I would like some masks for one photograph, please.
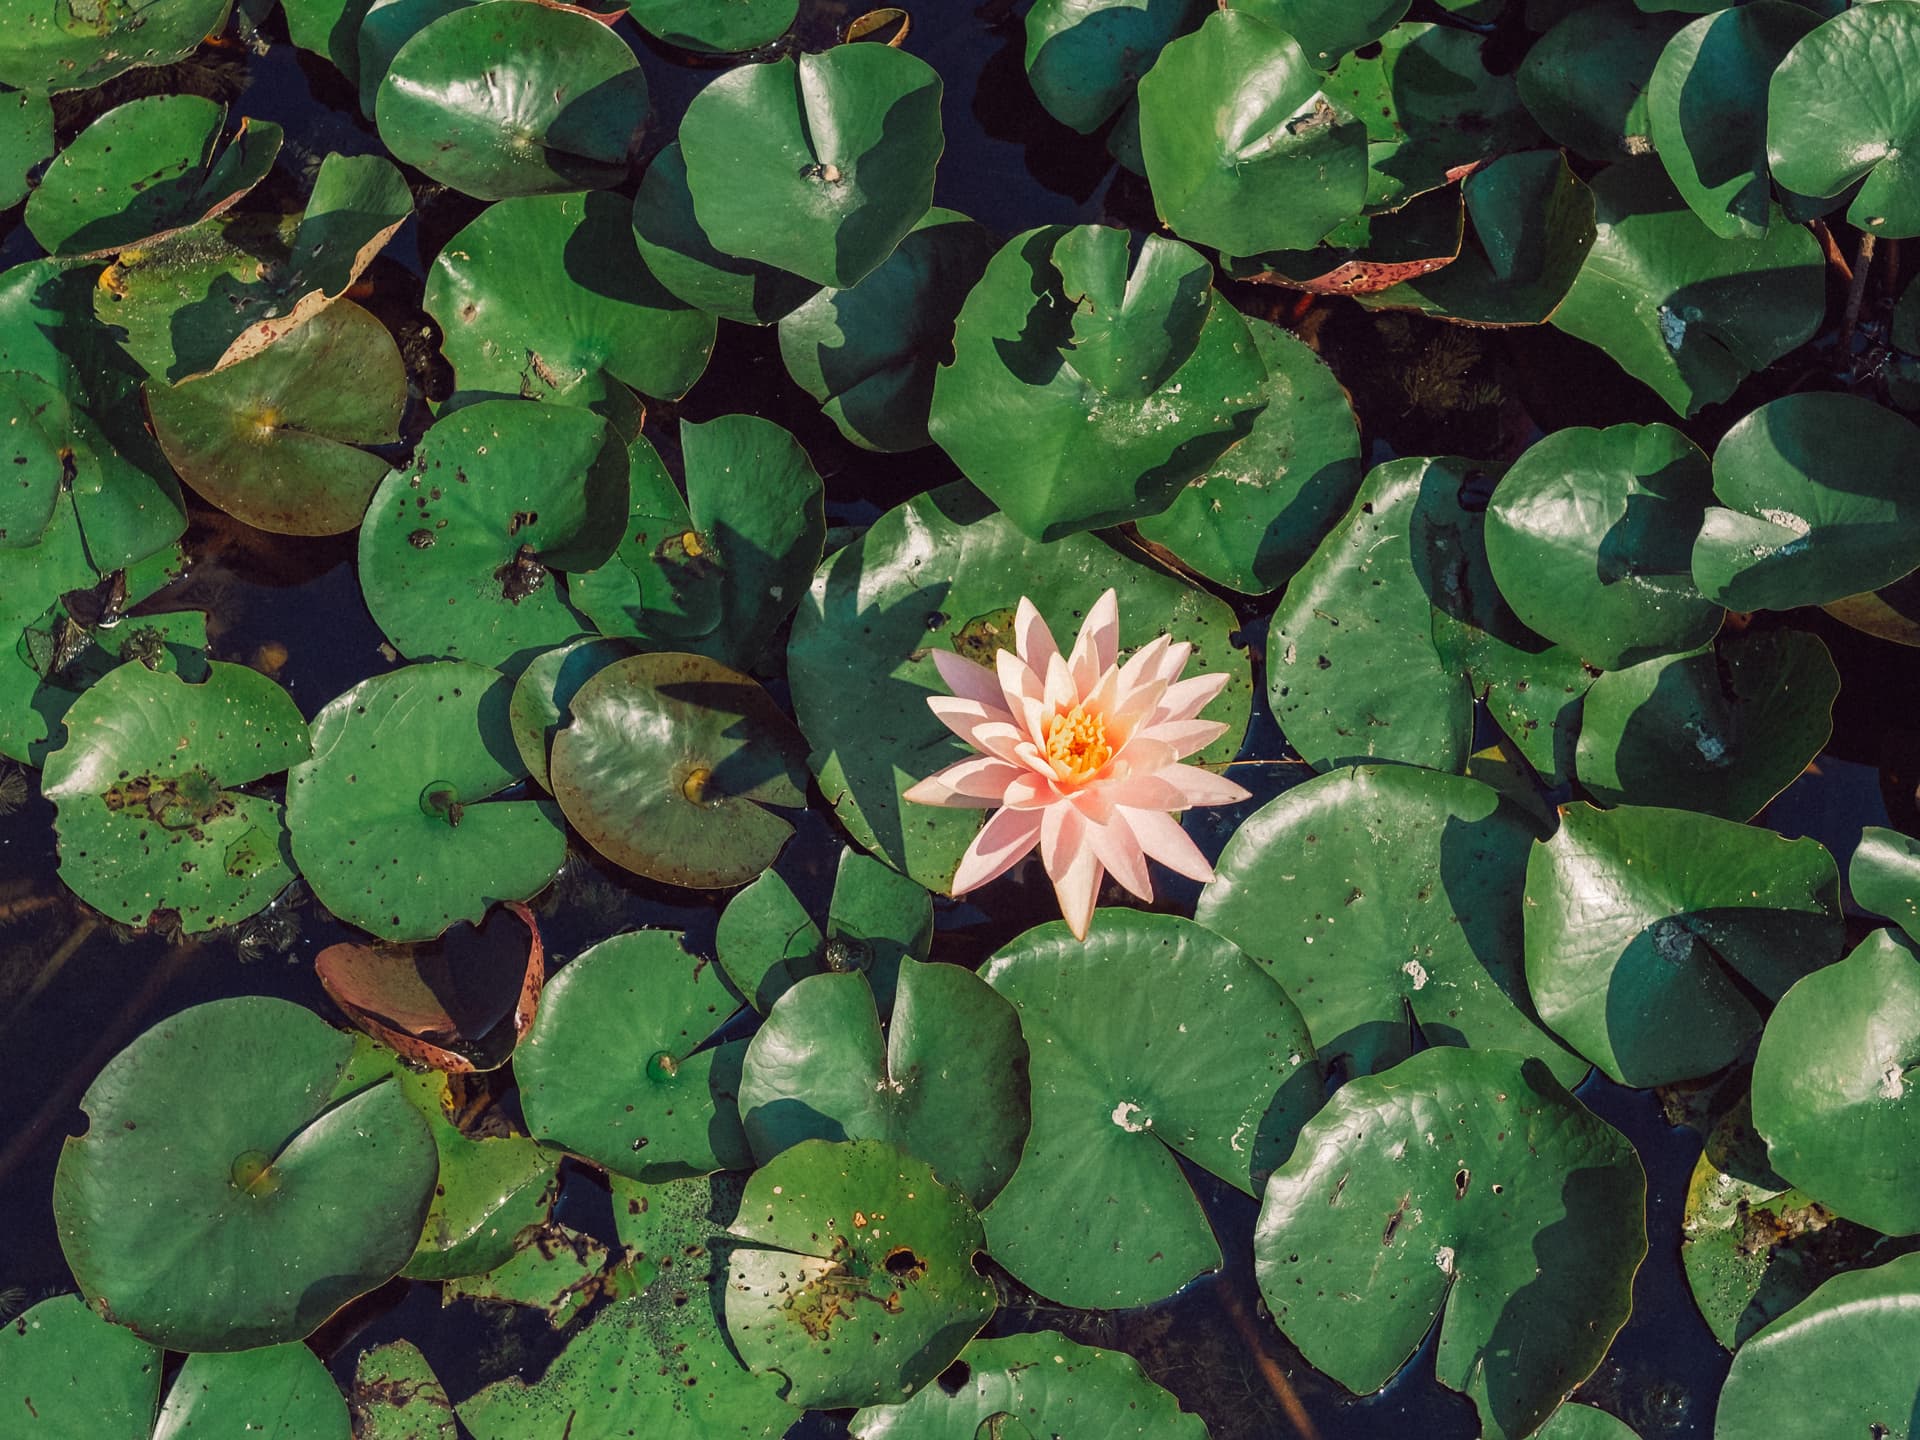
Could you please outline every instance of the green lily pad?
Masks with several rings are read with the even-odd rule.
[[[722,4],[706,3],[687,4],[684,0],[631,0],[627,11],[639,27],[663,42],[699,53],[736,53],[756,49],[780,38],[793,23],[799,9],[799,0],[726,0]]]
[[[1294,36],[1318,68],[1330,69],[1348,52],[1362,48],[1388,34],[1410,8],[1409,0],[1235,0],[1233,8],[1249,13]]]
[[[1396,287],[1409,279],[1442,271],[1456,260],[1464,242],[1464,207],[1461,192],[1449,187],[1419,195],[1399,209],[1375,214],[1360,213],[1336,227],[1320,245],[1307,249],[1274,250],[1252,257],[1222,257],[1227,272],[1235,278],[1318,294],[1360,297]]]
[[[0,464],[8,465],[6,485],[0,491],[0,548],[17,549],[39,545],[54,518],[66,474],[67,442],[72,424],[71,408],[59,389],[36,376],[18,371],[0,372]]]
[[[1140,148],[1157,210],[1178,234],[1191,241],[1242,255],[1313,246],[1343,221],[1358,214],[1367,198],[1367,130],[1341,103],[1294,36],[1238,8],[1212,12],[1195,34],[1169,42],[1140,84]]]
[[[112,332],[142,378],[174,382],[215,369],[228,348],[272,303],[253,303],[272,292],[271,276],[285,271],[297,222],[291,217],[274,217],[242,212],[214,217],[151,244],[121,253],[100,275],[89,297],[97,322]]]
[[[739,66],[711,81],[690,103],[678,136],[698,223],[716,250],[800,275],[818,284],[850,288],[885,260],[931,207],[935,166],[943,146],[940,78],[923,60],[885,44],[848,44],[824,52]]]
[[[358,79],[357,37],[369,8],[370,0],[280,0],[289,39],[296,47],[327,60],[351,83]]]
[[[368,609],[396,649],[406,656],[466,659],[518,672],[532,656],[593,628],[568,602],[553,572],[591,569],[605,561],[618,541],[627,502],[625,449],[597,414],[568,406],[490,399],[444,415],[421,437],[410,468],[390,471],[371,499],[359,538],[359,571]]]
[[[222,29],[233,0],[156,0],[115,8],[44,4],[42,0],[0,0],[0,84],[43,93],[93,88],[135,67],[167,64],[186,56],[208,35]]]
[[[607,1247],[596,1238],[556,1223],[549,1223],[520,1233],[508,1258],[488,1272],[455,1278],[442,1288],[443,1303],[465,1300],[481,1303],[518,1306],[543,1312],[556,1330],[578,1318],[582,1310],[614,1282],[604,1273],[609,1259]]]
[[[759,326],[776,322],[817,291],[816,283],[768,265],[723,253],[712,245],[696,216],[681,149],[677,141],[663,148],[649,164],[633,203],[632,222],[635,243],[642,260],[661,285],[683,301],[717,317]]]
[[[1848,868],[1848,887],[1854,901],[1865,910],[1885,916],[1911,937],[1920,927],[1920,842],[1895,830],[1877,826],[1865,826]]]
[[[477,923],[491,903],[530,898],[557,874],[565,857],[565,836],[557,806],[538,801],[483,802],[526,776],[513,744],[507,712],[512,685],[498,672],[462,661],[408,666],[362,682],[324,706],[313,722],[313,756],[288,774],[288,817],[295,855],[312,890],[332,914],[388,940],[430,940],[459,919]]]
[[[1920,515],[1903,477],[1920,459],[1920,427],[1862,397],[1816,392],[1784,396],[1747,414],[1727,432],[1714,456],[1714,491],[1724,508],[1710,508],[1694,545],[1693,572],[1702,592],[1735,609],[1783,609],[1830,602],[1892,582],[1920,565]]]
[[[733,895],[718,920],[715,943],[720,965],[737,991],[756,1011],[764,1014],[799,981],[826,971],[826,937],[786,880],[776,871],[770,869]],[[930,938],[931,905],[927,917]]]
[[[1839,957],[1843,942],[1838,873],[1825,847],[1689,811],[1633,806],[1607,812],[1580,803],[1561,808],[1559,830],[1535,846],[1527,868],[1525,945],[1528,987],[1540,1016],[1564,1039],[1620,1084],[1647,1088],[1707,1075],[1734,1061],[1761,1031],[1764,1016],[1750,996],[1776,1002],[1796,981]]]
[[[66,713],[67,743],[48,757],[42,792],[58,806],[62,878],[94,907],[129,925],[150,925],[160,911],[172,912],[190,934],[237,922],[259,911],[295,876],[281,805],[237,788],[303,760],[308,752],[308,731],[290,697],[272,680],[244,666],[215,664],[200,685],[135,662],[120,666],[83,693]]]
[[[1486,554],[1501,594],[1527,626],[1603,670],[1702,645],[1711,639],[1724,618],[1719,606],[1695,589],[1691,565],[1692,542],[1712,497],[1713,473],[1705,455],[1680,432],[1664,424],[1561,429],[1530,446],[1502,477],[1487,507]]]
[[[1195,0],[1040,0],[1026,13],[1024,66],[1035,96],[1051,116],[1080,133],[1091,134],[1132,100],[1138,80],[1147,73],[1168,41],[1188,29],[1199,6]]]
[[[726,1325],[742,1359],[757,1372],[777,1371],[787,1378],[789,1402],[812,1409],[901,1401],[940,1374],[994,1313],[996,1288],[975,1270],[974,1255],[986,1247],[979,1219],[961,1193],[940,1183],[925,1164],[877,1140],[831,1143],[810,1139],[782,1152],[750,1178],[730,1233],[741,1241],[727,1256]]]
[[[233,1354],[190,1354],[174,1379],[153,1431],[154,1440],[171,1440],[196,1433],[242,1433],[268,1440],[350,1440],[351,1426],[347,1405],[324,1365],[304,1344],[284,1344]]]
[[[1595,1370],[1630,1311],[1633,1275],[1646,1253],[1644,1172],[1628,1140],[1581,1105],[1539,1062],[1513,1053],[1441,1046],[1415,1055],[1387,1073],[1350,1080],[1305,1127],[1292,1157],[1268,1183],[1253,1246],[1259,1287],[1278,1326],[1311,1363],[1357,1394],[1379,1390],[1411,1356],[1437,1322],[1436,1378],[1474,1401],[1486,1440],[1515,1440],[1534,1431],[1566,1394]]]
[[[1013,1175],[1027,1131],[1026,1046],[1013,1008],[967,969],[902,959],[891,1020],[884,1038],[873,988],[859,973],[825,973],[802,978],[780,997],[747,1047],[738,1096],[742,1122],[756,1160],[763,1163],[802,1140],[884,1140],[923,1160],[978,1208],[987,1205]]]
[[[665,651],[622,659],[595,674],[573,697],[571,723],[554,738],[550,766],[553,791],[571,824],[602,855],[637,874],[683,886],[716,889],[742,884],[770,866],[793,828],[765,807],[799,808],[805,805],[804,748],[786,717],[752,679],[702,656]]]
[[[708,1047],[706,1043],[738,1006],[713,963],[687,953],[682,937],[670,931],[642,930],[603,940],[563,967],[548,982],[533,1029],[516,1054],[515,1067],[530,1131],[540,1142],[584,1156],[618,1174],[645,1181],[671,1180],[751,1165],[751,1158],[735,1102],[746,1042],[735,1040]]]
[[[443,246],[429,277],[423,304],[441,330],[443,351],[455,369],[457,406],[482,398],[516,397],[602,408],[616,382],[651,396],[674,399],[684,394],[704,371],[715,339],[715,319],[685,304],[655,281],[635,249],[626,203],[607,191],[523,196],[493,204]]]
[[[1261,595],[1282,585],[1302,566],[1353,494],[1361,476],[1359,435],[1352,409],[1337,379],[1317,354],[1290,333],[1262,319],[1245,318],[1258,355],[1267,368],[1266,401],[1246,439],[1229,449],[1207,472],[1181,489],[1169,509],[1136,522],[1141,537],[1172,552],[1183,564],[1205,578],[1245,594]]]
[[[920,778],[969,753],[927,707],[927,695],[947,693],[930,656],[929,646],[988,656],[1023,595],[1058,629],[1078,620],[1107,587],[1118,590],[1121,647],[1130,650],[1165,632],[1195,647],[1186,675],[1225,671],[1233,677],[1209,713],[1229,725],[1225,735],[1192,758],[1202,763],[1229,761],[1241,743],[1252,698],[1247,657],[1228,643],[1239,625],[1226,605],[1162,572],[1130,561],[1094,537],[1081,535],[1048,544],[1034,543],[978,495],[963,487],[945,487],[917,497],[887,514],[823,565],[796,616],[787,656],[796,716],[813,749],[811,762],[828,803],[860,844],[934,892],[947,892],[962,855],[984,821],[981,811],[908,805],[900,795]]]
[[[1119,1440],[1207,1440],[1206,1425],[1146,1375],[1136,1360],[1121,1352],[1082,1345],[1053,1330],[972,1341],[958,1358],[968,1377],[952,1393],[942,1384],[927,1386],[905,1404],[868,1407],[854,1416],[850,1428],[855,1440],[974,1440],[981,1427],[998,1416],[1018,1417],[1035,1434],[1083,1432]]]
[[[363,1351],[356,1362],[350,1404],[356,1440],[457,1440],[455,1414],[445,1390],[418,1348],[407,1340],[394,1340]]]
[[[1815,335],[1825,313],[1824,266],[1818,242],[1802,227],[1778,222],[1760,239],[1728,239],[1717,235],[1695,216],[1668,180],[1657,156],[1647,156],[1608,167],[1591,180],[1597,231],[1587,259],[1551,323],[1599,347],[1683,416],[1728,398],[1747,375],[1765,368]]]
[[[395,158],[458,190],[485,201],[616,185],[626,178],[630,152],[648,113],[648,87],[632,50],[606,26],[576,10],[533,4],[480,4],[447,13],[426,26],[401,46],[380,83],[375,108],[380,134]]]
[[[1920,88],[1902,60],[1920,46],[1920,14],[1905,4],[1862,5],[1825,21],[1797,42],[1779,63],[1767,93],[1767,149],[1776,183],[1807,196],[1838,197],[1857,185],[1847,210],[1847,220],[1868,233],[1891,237],[1920,235],[1920,183],[1908,153],[1920,138]]]
[[[509,710],[514,743],[532,781],[552,793],[548,762],[552,739],[570,717],[571,700],[588,679],[612,663],[636,653],[634,646],[624,639],[583,638],[545,652],[530,662],[517,678]]]
[[[1305,1024],[1291,999],[1239,947],[1183,918],[1118,909],[1097,910],[1087,941],[1076,941],[1063,921],[1024,933],[989,961],[981,976],[1014,1006],[1031,1055],[1032,1125],[1018,1170],[984,1215],[994,1257],[1027,1287],[1061,1304],[1084,1308],[1122,1308],[1162,1300],[1223,1259],[1213,1231],[1181,1168],[1182,1158],[1248,1194],[1254,1194],[1322,1100],[1322,1081]]]
[[[54,154],[56,147],[52,109],[46,94],[33,91],[0,89],[0,209],[10,209],[28,196],[32,171]]]
[[[1743,1440],[1763,1436],[1779,1440],[1828,1440],[1837,1435],[1885,1436],[1885,1440],[1912,1440],[1914,1415],[1920,1411],[1920,1377],[1909,1359],[1920,1345],[1920,1255],[1905,1255],[1873,1268],[1838,1274],[1740,1348],[1719,1398],[1714,1440]]]
[[[954,324],[967,294],[980,277],[996,247],[986,229],[954,211],[935,208],[929,212],[886,260],[851,289],[821,289],[779,321],[780,349],[790,377],[818,401],[845,437],[864,448],[893,453],[931,444],[926,425],[937,367],[951,357]]]
[[[173,94],[137,99],[105,113],[62,150],[27,203],[25,222],[37,241],[55,257],[105,256],[181,230],[232,207],[267,176],[279,151],[283,133],[277,124],[242,119],[228,144],[218,142],[226,120],[225,106],[197,95]]]
[[[0,1405],[24,1440],[149,1440],[160,1395],[163,1353],[125,1327],[100,1318],[78,1296],[60,1295],[32,1306],[0,1330]]]
[[[1353,1075],[1385,1070],[1412,1052],[1408,1015],[1434,1044],[1515,1050],[1542,1059],[1563,1084],[1578,1083],[1588,1067],[1540,1027],[1525,987],[1521,897],[1533,829],[1523,810],[1478,781],[1401,765],[1337,771],[1295,787],[1250,816],[1227,844],[1195,912],[1200,923],[1233,940],[1269,970],[1299,1005],[1324,1063],[1343,1057]]]
[[[1754,817],[1816,758],[1830,737],[1840,678],[1822,641],[1804,631],[1754,631],[1725,639],[1720,645],[1657,659],[1600,676],[1586,693],[1577,752],[1581,785],[1602,805],[1662,803],[1741,821]]]
[[[1547,1421],[1535,1434],[1538,1440],[1639,1440],[1637,1433],[1623,1421],[1601,1409],[1568,1401],[1557,1407]]]
[[[155,1344],[193,1351],[247,1350],[304,1337],[347,1301],[384,1283],[405,1264],[426,1215],[436,1176],[435,1151],[426,1125],[393,1084],[377,1084],[346,1096],[340,1086],[355,1043],[302,1007],[270,997],[240,997],[192,1007],[151,1028],[108,1063],[81,1100],[91,1128],[63,1144],[53,1202],[63,1251],[90,1304]]]
[[[1920,960],[1911,943],[1889,930],[1876,931],[1845,959],[1799,981],[1776,1006],[1756,1055],[1752,1090],[1754,1126],[1767,1140],[1769,1162],[1782,1177],[1842,1216],[1891,1235],[1920,1234],[1920,1195],[1910,1181],[1920,1158]]]
[[[338,301],[271,346],[234,365],[176,386],[149,385],[148,404],[156,435],[175,470],[204,498],[249,525],[280,534],[335,534],[356,527],[389,464],[361,447],[395,443],[408,392],[405,366],[393,338],[376,318],[350,301]]]
[[[1265,368],[1238,313],[1211,290],[1211,267],[1191,248],[1169,239],[1094,226],[1049,226],[1017,235],[994,257],[962,308],[955,332],[955,361],[937,373],[928,431],[971,480],[1027,534],[1045,540],[1158,512],[1248,432],[1265,398]]]
[[[1652,151],[1648,87],[1665,46],[1685,22],[1682,17],[1645,13],[1626,0],[1601,0],[1575,9],[1534,44],[1516,73],[1520,97],[1548,136],[1591,160],[1607,162]]]

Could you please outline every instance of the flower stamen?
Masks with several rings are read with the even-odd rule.
[[[1083,784],[1097,774],[1111,759],[1113,751],[1108,741],[1103,717],[1076,704],[1069,710],[1056,713],[1045,725],[1046,754],[1061,781],[1068,784]]]

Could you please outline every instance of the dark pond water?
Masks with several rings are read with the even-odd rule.
[[[311,968],[316,952],[349,934],[297,891],[241,929],[182,946],[98,924],[56,882],[52,813],[27,775],[24,796],[0,823],[0,1305],[11,1309],[69,1286],[48,1203],[61,1138],[84,1127],[75,1101],[102,1064],[129,1038],[171,1012],[220,995],[282,995],[337,1019]],[[1248,1263],[1256,1202],[1194,1172],[1231,1267],[1162,1305],[1114,1315],[1059,1311],[1011,1284],[995,1330],[1049,1327],[1133,1353],[1223,1440],[1302,1434],[1280,1397],[1290,1385],[1319,1436],[1340,1440],[1395,1434],[1465,1440],[1478,1432],[1471,1405],[1433,1382],[1430,1347],[1379,1395],[1356,1400],[1305,1366],[1261,1312]],[[1355,396],[1373,456],[1450,451],[1507,459],[1540,427],[1673,418],[1601,356],[1549,331],[1486,335],[1372,318],[1343,303],[1300,313],[1293,297],[1249,292],[1236,301],[1313,336]],[[1007,0],[917,5],[910,46],[945,77],[948,148],[935,199],[1006,233],[1054,222],[1154,223],[1141,185],[1110,165],[1103,144],[1054,124],[1034,102],[1021,69],[1022,25]],[[347,686],[394,664],[360,599],[351,541],[273,540],[199,507],[189,537],[193,569],[159,606],[208,608],[216,658],[271,665],[308,716]],[[1581,1396],[1622,1416],[1648,1440],[1708,1434],[1727,1360],[1696,1314],[1679,1265],[1680,1207],[1699,1140],[1669,1123],[1657,1097],[1590,1079],[1581,1097],[1634,1141],[1649,1174],[1649,1257],[1636,1282],[1634,1318]],[[1916,653],[1799,616],[1828,640],[1844,678],[1833,751],[1771,809],[1769,823],[1825,841],[1843,862],[1862,823],[1913,823],[1920,684]],[[344,81],[324,63],[294,50],[274,17],[253,46],[212,46],[192,63],[62,103],[63,141],[107,104],[162,89],[196,88],[287,128],[278,186],[297,204],[297,174],[327,153],[382,150]],[[938,450],[881,458],[851,448],[786,377],[771,333],[726,324],[711,370],[682,405],[652,412],[647,431],[670,456],[673,421],[747,410],[781,422],[801,438],[827,482],[831,523],[854,524],[956,472]],[[342,1377],[365,1346],[403,1334],[417,1342],[457,1398],[508,1372],[536,1373],[558,1344],[541,1319],[441,1307],[435,1288],[396,1282],[341,1314],[314,1341]],[[578,853],[539,908],[550,955],[567,956],[615,930],[643,925],[684,928],[697,948],[710,944],[718,901],[647,885]],[[405,338],[415,331],[423,261],[480,206],[422,183],[418,211],[374,271],[373,305]],[[994,886],[991,915],[971,903],[940,902],[937,957],[972,964],[1051,911],[1044,884]],[[804,900],[823,909],[842,838],[815,813],[779,863]],[[711,72],[650,46],[624,24],[653,84],[656,144]],[[1255,801],[1196,819],[1197,839],[1213,854],[1245,812],[1306,775],[1285,763],[1242,767]],[[606,1188],[584,1171],[568,1180],[560,1217],[611,1238]],[[1436,379],[1435,347],[1470,351],[1471,392]],[[810,4],[802,33],[820,43],[850,16],[845,5]],[[1272,718],[1259,713],[1245,754],[1269,761],[1286,754]],[[0,217],[0,266],[33,256],[16,214]],[[1267,607],[1242,607],[1257,666]],[[844,1435],[844,1419],[813,1415],[794,1434]],[[427,391],[441,384],[425,342],[411,352]],[[1175,882],[1162,904],[1189,914],[1196,888]],[[1712,411],[1687,427],[1708,444],[1724,423]],[[1743,392],[1724,411],[1735,417],[1755,402]]]

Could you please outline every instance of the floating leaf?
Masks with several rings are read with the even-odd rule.
[[[615,661],[636,654],[634,646],[624,639],[584,638],[542,653],[527,665],[516,680],[509,711],[514,744],[534,783],[551,792],[548,758],[553,738],[569,718],[572,698],[586,681]]]
[[[356,1362],[350,1404],[355,1440],[456,1440],[456,1421],[448,1396],[423,1355],[409,1340],[394,1340],[362,1351]]]
[[[11,91],[0,87],[0,209],[10,209],[27,197],[30,189],[29,178],[37,167],[53,155],[56,147],[52,110],[47,95],[29,90]]]
[[[1847,878],[1850,895],[1860,907],[1889,918],[1911,937],[1920,926],[1920,842],[1895,830],[1877,826],[1865,826],[1851,860]]]
[[[1538,1440],[1638,1440],[1637,1433],[1625,1423],[1606,1411],[1594,1407],[1567,1401],[1555,1409],[1547,1421],[1535,1434]]]
[[[1150,70],[1166,42],[1187,29],[1198,6],[1195,0],[1039,0],[1025,15],[1025,70],[1036,97],[1051,116],[1082,134],[1092,133],[1132,100],[1138,80]]]
[[[1410,8],[1409,0],[1235,0],[1234,8],[1256,16],[1296,37],[1318,68],[1329,69],[1345,54],[1363,47],[1389,33]]]
[[[341,1087],[354,1042],[300,1006],[267,997],[239,997],[195,1006],[151,1028],[108,1063],[81,1100],[90,1129],[63,1144],[53,1195],[63,1252],[90,1304],[155,1344],[193,1351],[248,1350],[304,1337],[346,1302],[389,1280],[406,1261],[426,1215],[436,1175],[434,1146],[425,1124],[392,1083],[345,1093]],[[168,1410],[207,1402],[177,1387]],[[329,1380],[324,1394],[340,1402]]]
[[[521,1233],[510,1256],[488,1272],[456,1278],[443,1287],[443,1304],[461,1300],[512,1305],[543,1311],[556,1330],[572,1322],[609,1284],[604,1272],[608,1259],[607,1247],[594,1237],[553,1222]]]
[[[70,453],[66,447],[72,424],[71,408],[59,389],[31,374],[11,370],[0,375],[0,464],[7,464],[7,482],[0,492],[0,548],[15,550],[39,545],[55,516]]]
[[[982,976],[1016,1008],[1031,1056],[1032,1126],[1017,1172],[984,1215],[995,1258],[1029,1288],[1065,1306],[1112,1310],[1164,1299],[1197,1275],[1221,1266],[1219,1245],[1179,1163],[1184,1159],[1248,1194],[1254,1193],[1321,1101],[1322,1083],[1304,1021],[1288,995],[1233,944],[1182,918],[1107,908],[1097,912],[1087,941],[1075,941],[1064,922],[1048,923],[1018,938],[989,961]]]
[[[43,0],[0,0],[0,84],[43,93],[93,88],[135,67],[167,64],[186,56],[208,35],[222,29],[233,0],[157,0],[115,8],[45,4]]]
[[[1675,16],[1646,14],[1625,0],[1601,0],[1574,9],[1532,47],[1516,73],[1519,95],[1547,135],[1589,159],[1604,162],[1650,153],[1652,146],[1647,88],[1666,44],[1685,21]]]
[[[34,1305],[0,1329],[0,1404],[25,1440],[149,1440],[160,1395],[163,1353],[125,1327],[105,1321],[74,1295],[59,1295]]]
[[[723,4],[686,4],[684,0],[628,0],[631,17],[645,32],[669,44],[699,53],[736,53],[755,49],[780,38],[794,22],[800,0],[732,0]]]
[[[1251,257],[1223,257],[1226,270],[1235,278],[1301,290],[1313,294],[1361,297],[1392,290],[1412,279],[1442,271],[1459,256],[1464,240],[1464,211],[1461,193],[1452,187],[1423,194],[1395,211],[1356,215],[1334,229],[1322,244],[1306,250],[1278,250]]]
[[[1644,1173],[1630,1143],[1568,1093],[1540,1062],[1502,1051],[1482,1052],[1442,1046],[1419,1053],[1386,1073],[1350,1080],[1304,1128],[1292,1157],[1268,1183],[1254,1242],[1256,1275],[1274,1320],[1309,1362],[1358,1394],[1379,1390],[1411,1357],[1437,1321],[1436,1378],[1473,1400],[1488,1440],[1527,1436],[1599,1363],[1630,1311],[1633,1275],[1646,1253]]]

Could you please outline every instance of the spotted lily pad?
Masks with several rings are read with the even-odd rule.
[[[63,1251],[90,1304],[155,1344],[193,1351],[248,1350],[304,1337],[347,1301],[387,1281],[406,1261],[427,1211],[436,1175],[435,1151],[426,1125],[391,1082],[344,1093],[342,1083],[354,1042],[300,1006],[267,997],[240,997],[199,1005],[161,1022],[130,1044],[96,1078],[81,1101],[91,1127],[63,1144],[53,1203]]]
[[[52,155],[56,147],[51,103],[45,94],[27,90],[7,90],[0,87],[0,209],[10,209],[28,196],[32,172]]]
[[[1106,908],[1097,913],[1087,942],[1075,941],[1064,922],[1046,924],[1014,940],[981,973],[1016,1009],[1031,1057],[1032,1127],[1015,1177],[984,1214],[995,1259],[1031,1289],[1062,1304],[1101,1310],[1156,1302],[1222,1262],[1218,1244],[1180,1165],[1183,1158],[1248,1194],[1255,1193],[1321,1100],[1322,1083],[1305,1023],[1288,995],[1233,943],[1177,917]]]
[[[1402,19],[1410,7],[1407,0],[1235,0],[1233,8],[1248,12],[1296,37],[1317,67],[1330,70],[1342,56],[1382,38]]]
[[[442,1288],[443,1303],[465,1300],[487,1305],[512,1305],[544,1312],[553,1328],[564,1328],[616,1281],[605,1273],[609,1257],[606,1245],[591,1235],[551,1222],[521,1231],[508,1257],[488,1272],[457,1277]]]
[[[417,1347],[407,1340],[395,1340],[363,1350],[356,1361],[350,1406],[356,1440],[457,1440],[456,1421],[446,1391]]]
[[[234,0],[152,0],[119,8],[43,4],[41,0],[0,0],[0,83],[28,91],[55,92],[96,87],[133,67],[166,64],[184,57],[208,35],[220,29]]]
[[[160,1395],[163,1353],[125,1327],[105,1321],[74,1295],[59,1295],[32,1306],[0,1330],[0,1404],[25,1440],[149,1440]]]
[[[67,444],[72,424],[71,407],[59,389],[34,375],[19,371],[0,372],[0,464],[7,465],[5,485],[0,485],[0,548],[15,550],[39,544],[55,516],[70,452]]]

